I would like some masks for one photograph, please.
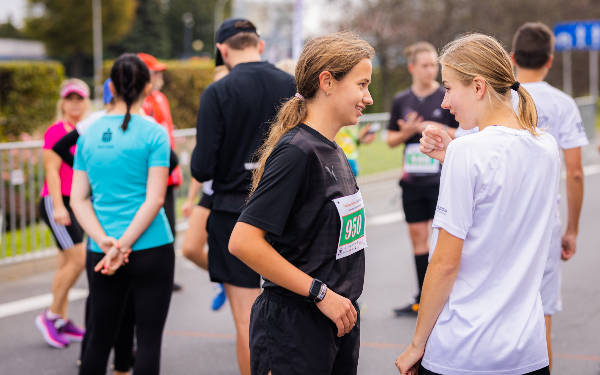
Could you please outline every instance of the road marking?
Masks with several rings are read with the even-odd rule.
[[[597,165],[588,165],[583,167],[583,171],[585,176],[593,175],[598,174],[600,173],[600,164],[595,164]]]
[[[3,318],[19,314],[30,311],[39,310],[50,306],[52,299],[52,294],[50,293],[27,298],[11,302],[0,304],[0,318]],[[69,301],[73,301],[86,298],[88,294],[88,289],[77,289],[75,288],[70,290],[68,298]]]
[[[384,225],[402,221],[404,221],[405,217],[403,212],[399,211],[379,215],[367,218],[367,225],[372,226]]]

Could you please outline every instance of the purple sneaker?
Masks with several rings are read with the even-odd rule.
[[[61,334],[70,342],[82,342],[85,332],[85,331],[77,326],[70,320],[57,319],[56,326],[60,334]]]
[[[60,333],[57,329],[55,325],[57,319],[52,320],[47,318],[46,313],[44,312],[36,317],[35,322],[37,327],[42,334],[45,340],[50,346],[61,349],[67,347],[69,343],[68,339]]]

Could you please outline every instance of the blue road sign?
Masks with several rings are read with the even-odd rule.
[[[593,20],[591,21],[582,21],[559,23],[555,25],[554,30],[556,41],[555,49],[558,51],[573,50],[600,50],[600,20]]]

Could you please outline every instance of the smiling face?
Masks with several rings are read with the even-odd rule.
[[[442,83],[445,89],[445,95],[441,107],[450,111],[463,129],[471,129],[477,125],[477,120],[481,103],[480,96],[482,95],[477,93],[475,80],[467,84],[460,80],[456,71],[448,67],[442,66]]]
[[[431,84],[436,78],[439,72],[438,57],[436,53],[432,51],[420,51],[414,57],[414,61],[408,65],[413,81],[418,84],[425,86]]]
[[[373,100],[369,91],[368,87],[371,81],[372,67],[371,60],[365,57],[356,65],[339,81],[333,80],[334,84],[333,97],[333,109],[336,114],[336,118],[339,118],[343,126],[352,125],[357,124],[360,117],[366,106],[373,104]]]

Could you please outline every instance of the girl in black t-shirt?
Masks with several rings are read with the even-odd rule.
[[[368,88],[371,78],[373,49],[368,43],[349,33],[337,33],[307,42],[296,67],[297,95],[283,105],[260,153],[260,167],[255,171],[251,196],[234,229],[229,244],[230,251],[265,279],[264,290],[253,305],[250,326],[251,369],[253,374],[281,373],[290,374],[356,374],[360,341],[359,319],[356,302],[362,291],[364,276],[364,252],[366,242],[363,201],[354,177],[342,150],[332,140],[342,127],[356,124],[366,106],[373,103]]]

